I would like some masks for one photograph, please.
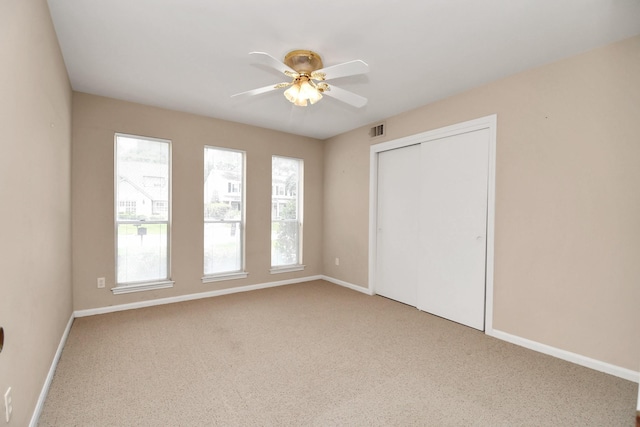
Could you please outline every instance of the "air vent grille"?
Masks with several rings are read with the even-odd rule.
[[[385,135],[385,124],[383,123],[377,124],[379,125],[374,126],[370,129],[369,134],[371,138],[375,138],[380,137]]]

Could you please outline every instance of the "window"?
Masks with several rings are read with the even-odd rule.
[[[303,269],[302,260],[302,215],[303,161],[299,159],[272,156],[272,211],[271,234],[271,255],[272,273],[288,271],[294,271]]]
[[[112,292],[120,293],[173,286],[169,278],[170,195],[170,141],[122,134],[116,134],[115,138],[116,244],[116,278],[117,284]]]
[[[231,193],[239,193],[240,191],[240,185],[236,182],[228,182],[228,192]]]
[[[118,203],[119,208],[118,213],[122,215],[135,215],[136,209],[136,201],[126,200],[120,200]]]
[[[168,202],[163,200],[159,200],[157,201],[153,201],[152,213],[155,215],[167,214],[168,210]]]
[[[204,273],[203,282],[207,282],[246,277],[244,269],[244,152],[234,150],[211,147],[205,147],[204,152]]]

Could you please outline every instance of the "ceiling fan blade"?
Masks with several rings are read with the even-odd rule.
[[[345,90],[335,86],[330,86],[329,90],[322,92],[322,94],[328,96],[355,107],[360,108],[366,105],[368,101],[367,98],[365,98],[352,92]]]
[[[234,98],[244,98],[265,93],[275,90],[279,89],[282,87],[279,85],[271,85],[267,86],[251,90],[235,94],[230,97]]]
[[[269,54],[264,52],[251,52],[248,54],[252,55],[262,63],[283,73],[287,72],[297,74],[296,72],[285,64]]]
[[[325,80],[328,80],[343,77],[367,73],[369,71],[369,67],[366,63],[361,60],[355,60],[351,61],[324,68],[316,71],[313,73],[325,73]]]

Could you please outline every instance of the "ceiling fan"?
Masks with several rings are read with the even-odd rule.
[[[362,107],[367,104],[367,99],[362,96],[329,84],[325,81],[343,77],[367,73],[369,69],[368,65],[359,59],[324,68],[319,54],[308,50],[295,50],[288,53],[282,62],[267,53],[261,52],[249,52],[265,65],[269,66],[283,73],[292,79],[291,81],[263,87],[232,95],[232,97],[245,97],[257,95],[280,89],[287,88],[284,92],[284,96],[296,106],[305,106],[309,104],[314,104],[326,95],[358,108]]]

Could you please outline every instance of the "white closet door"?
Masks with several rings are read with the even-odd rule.
[[[377,218],[376,267],[376,293],[412,306],[417,306],[417,290],[418,276],[417,259],[419,247],[419,203],[418,185],[420,178],[420,145],[411,146],[379,153],[378,158]]]
[[[418,263],[420,267],[420,283],[417,289],[419,309],[480,330],[484,330],[486,251],[488,168],[489,146],[489,129],[484,129],[426,142],[421,145],[421,167],[422,174],[420,190],[420,246]]]

